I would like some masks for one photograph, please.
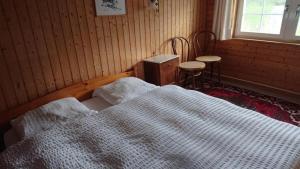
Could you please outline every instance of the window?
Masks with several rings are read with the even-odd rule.
[[[300,40],[300,23],[299,19],[300,5],[300,0],[241,0],[239,4],[236,29],[235,34],[238,38],[239,37],[259,38],[287,40]]]

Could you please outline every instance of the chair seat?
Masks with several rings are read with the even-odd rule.
[[[183,69],[184,70],[192,71],[197,70],[203,70],[205,67],[206,66],[205,63],[204,63],[197,61],[187,61],[189,62],[184,62],[179,64],[179,68]]]
[[[197,57],[196,60],[200,62],[208,62],[206,63],[211,62],[218,62],[222,60],[222,58],[218,56],[199,56],[201,57]]]

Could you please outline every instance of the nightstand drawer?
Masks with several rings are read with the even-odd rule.
[[[175,82],[176,78],[176,72],[179,62],[178,58],[176,59],[174,59],[164,63],[160,65],[160,75],[161,85],[165,85],[170,84],[174,82]]]
[[[168,55],[164,56],[163,55],[151,58],[150,58],[144,61],[145,79],[147,82],[152,83],[156,85],[166,85],[175,82],[176,78],[176,72],[179,62],[179,57],[175,55]]]
[[[167,62],[165,62],[160,64],[160,70],[163,71],[174,70],[172,69],[177,68],[179,62],[178,58],[176,59],[171,60]]]

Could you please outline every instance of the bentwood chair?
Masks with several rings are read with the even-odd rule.
[[[216,44],[216,36],[213,32],[209,31],[202,31],[195,33],[192,40],[193,40],[193,46],[196,58],[196,61],[203,62],[209,65],[210,65],[210,76],[211,80],[213,78],[214,70],[214,65],[217,64],[218,68],[218,81],[220,84],[221,78],[220,79],[221,69],[221,64],[222,58],[219,56],[214,55]]]
[[[184,75],[184,82],[187,82],[191,77],[192,81],[192,88],[195,89],[196,89],[196,78],[200,76],[202,72],[205,68],[205,63],[197,61],[191,61],[190,54],[190,44],[188,40],[186,38],[182,37],[175,37],[171,39],[172,43],[173,54],[177,55],[179,54],[179,51],[181,51],[181,56],[180,54],[181,60],[181,62],[178,67],[178,82],[181,83],[181,76]]]

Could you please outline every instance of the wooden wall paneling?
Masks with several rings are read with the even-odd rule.
[[[98,17],[96,17],[95,20],[97,35],[98,45],[101,59],[101,63],[103,72],[103,75],[106,76],[108,75],[110,71],[109,70],[108,58],[106,50],[106,45],[105,40],[103,27],[103,23],[102,18]]]
[[[179,24],[180,32],[180,36],[183,36],[184,34],[184,9],[183,8],[184,4],[184,0],[179,0],[180,2],[180,6],[179,11],[180,9],[179,14],[180,12],[179,22],[180,20]]]
[[[142,48],[140,41],[141,41],[141,36],[139,20],[139,1],[141,0],[131,0],[134,2],[132,3],[133,7],[134,21],[135,33],[134,38],[135,36],[137,55],[137,61],[140,61],[142,57],[142,52],[141,48]]]
[[[206,17],[207,15],[206,20],[205,24],[206,22],[206,29],[208,30],[212,30],[213,19],[214,7],[214,1],[207,1],[206,4]]]
[[[190,4],[190,15],[189,20],[190,18],[189,23],[189,32],[190,32],[189,36],[189,40],[192,42],[193,33],[198,31],[196,25],[195,27],[195,23],[197,18],[196,13],[198,12],[194,9],[196,9],[195,4],[196,6],[196,1],[194,0],[192,0]],[[193,45],[191,42],[191,48],[190,52],[192,53],[190,53],[193,59],[197,58],[196,57],[194,51],[192,44]]]
[[[164,40],[164,2],[166,1],[159,1],[159,14],[158,12],[159,18],[159,30],[158,28],[159,35],[158,48],[158,54],[163,53],[163,49],[162,45]]]
[[[150,18],[150,9],[148,7],[148,2],[147,0],[143,0],[144,21],[145,33],[144,31],[145,39],[145,48],[146,46],[145,55],[144,57],[147,58],[151,56],[152,55],[151,48],[151,39],[150,34],[151,36]]]
[[[66,48],[65,39],[62,29],[62,26],[60,20],[59,10],[57,6],[57,4],[55,0],[48,0],[47,2],[52,26],[53,28],[53,34],[57,50],[59,61],[62,67],[62,73],[65,83],[66,87],[74,83],[73,82],[70,66],[70,65]]]
[[[198,20],[200,24],[199,30],[200,29],[201,30],[205,30],[206,28],[206,22],[202,22],[200,21],[206,20],[206,15],[200,15],[199,19]],[[202,13],[207,13],[207,4],[206,6],[207,2],[208,1],[201,1],[201,6],[200,10],[204,12]]]
[[[188,15],[188,33],[187,37],[188,36],[190,41],[191,41],[193,30],[196,30],[192,27],[194,26],[193,24],[194,16],[193,18],[194,14],[194,3],[193,5],[194,0],[190,0],[189,4]],[[196,58],[194,52],[193,47],[192,49],[192,44],[191,42],[191,47],[190,52],[191,58],[194,60]]]
[[[14,50],[17,57],[18,62],[17,60],[19,67],[20,65],[20,74],[23,81],[28,81],[28,83],[25,83],[21,82],[24,84],[24,88],[26,89],[21,99],[25,101],[27,100],[27,98],[31,99],[35,98],[38,94],[37,95],[37,90],[34,82],[31,67],[29,63],[28,55],[27,51],[25,47],[24,40],[19,23],[19,18],[17,15],[14,5],[13,1],[5,1],[7,2],[3,3],[4,15],[6,16],[8,29],[9,29],[9,32],[14,32],[10,34],[12,39],[12,43],[14,47],[15,48],[11,50]]]
[[[185,18],[186,22],[186,37],[189,37],[190,35],[190,22],[189,22],[191,18],[191,9],[190,11],[191,7],[191,1],[193,0],[187,0],[186,3],[186,20]]]
[[[168,12],[168,0],[163,0],[163,5],[164,9],[162,15],[163,13],[163,21],[164,19],[162,31],[163,31],[163,38],[161,43],[162,45],[162,53],[166,54],[170,53],[170,48],[171,50],[170,44],[166,42],[169,36],[168,37],[169,32],[169,28],[168,23],[169,25]]]
[[[76,5],[73,0],[66,0],[67,2],[69,17],[71,28],[73,38],[74,42],[75,48],[76,53],[79,66],[79,69],[81,77],[82,80],[86,80],[89,79],[89,75],[88,75],[86,59],[83,47],[83,44],[80,31],[77,12]]]
[[[155,18],[156,12],[155,10],[151,10],[147,13],[149,13],[149,21],[150,33],[149,37],[150,35],[150,56],[154,56],[156,51],[155,44],[156,39],[155,36],[156,36],[155,33],[156,33],[155,30]],[[146,1],[145,3],[149,2],[146,0],[145,0]]]
[[[194,27],[196,19],[195,15],[197,15],[194,13],[198,12],[197,13],[200,11],[196,11],[196,6],[195,8],[196,2],[195,0],[191,0],[190,5],[189,14],[189,18],[188,22],[189,26],[189,32],[194,32],[196,31],[196,28]],[[192,33],[188,34],[190,35]]]
[[[95,22],[95,5],[94,1],[90,0],[89,1],[85,0],[83,0],[84,2],[85,9],[86,13],[87,22],[89,33],[89,37],[91,45],[92,53],[96,74],[97,78],[99,76],[103,76],[103,72],[102,70],[100,53],[99,48],[97,37],[96,27]]]
[[[109,74],[115,74],[116,72],[114,64],[113,48],[112,45],[112,38],[110,30],[112,29],[110,29],[110,25],[109,22],[110,24],[109,18],[108,16],[104,16],[103,18],[102,16],[103,25],[103,29],[105,40],[106,49],[108,62],[109,72]]]
[[[142,0],[138,0],[138,7],[137,5],[138,17],[140,19],[138,19],[140,31],[139,30],[140,34],[140,38],[139,41],[141,45],[141,55],[139,61],[142,61],[145,57],[146,59],[146,49],[147,49],[146,45],[145,28],[145,24],[144,9],[145,11],[144,5],[144,1]]]
[[[160,13],[159,15],[161,8],[160,6],[158,10],[158,12],[154,12],[154,30],[155,28],[154,32],[155,31],[154,33],[155,37],[154,35],[155,39],[154,37],[155,43],[155,49],[154,53],[155,51],[154,55],[157,55],[159,53],[160,41],[160,19],[161,21],[160,17]]]
[[[182,35],[183,37],[187,37],[187,18],[188,20],[187,15],[187,8],[186,7],[188,3],[187,4],[188,0],[185,0],[182,7],[183,9],[183,21],[182,19],[183,25],[183,30]]]
[[[120,49],[118,36],[117,32],[117,28],[116,17],[114,16],[110,16],[109,19],[110,32],[111,36],[112,44],[111,42],[112,48],[112,49],[114,61],[112,64],[112,67],[113,65],[116,72],[116,73],[120,73],[121,71],[121,64]]]
[[[89,79],[94,78],[95,78],[96,74],[95,64],[94,63],[91,45],[89,34],[89,32],[87,22],[85,11],[85,8],[82,0],[75,0],[76,2],[75,1],[77,11],[79,26],[80,26],[81,38],[83,43],[83,47],[85,55],[86,60],[87,68]]]
[[[190,21],[189,19],[190,28],[189,32],[195,32],[193,31],[197,29],[194,28],[195,15],[196,11],[194,10],[195,8],[195,0],[191,0],[190,8],[191,6],[190,13]]]
[[[297,52],[291,55],[287,52],[283,55],[287,57],[284,57],[284,63],[290,66],[293,66],[298,67],[300,65],[300,61],[299,56],[300,56],[300,52]]]
[[[34,91],[35,87],[36,87],[38,96],[42,96],[47,93],[47,88],[44,79],[43,73],[41,70],[40,62],[37,50],[35,44],[32,28],[29,17],[27,11],[26,3],[17,3],[20,1],[16,0],[15,0],[14,5],[15,3],[15,9],[16,9],[20,24],[21,30],[23,35],[29,62],[31,71],[33,78],[32,83],[36,84],[32,84],[33,90]],[[35,97],[30,97],[30,93],[29,96],[31,99]],[[37,96],[37,95],[31,95],[33,96]],[[29,88],[29,90],[32,90],[32,89]],[[30,79],[27,80],[31,80],[31,77]]]
[[[194,1],[193,8],[194,12],[193,19],[192,23],[193,21],[193,29],[194,31],[199,29],[196,28],[198,28],[197,25],[197,20],[199,20],[198,12],[199,12],[197,7],[198,3],[198,1],[196,1],[198,0]]]
[[[1,4],[0,19],[0,23],[4,23],[0,25],[0,34],[1,36],[0,41],[1,49],[4,56],[4,59],[6,64],[12,66],[7,66],[8,68],[8,73],[13,83],[12,82],[14,89],[19,104],[26,102],[28,100],[26,90],[24,84],[23,78],[21,73],[20,66],[14,47],[10,34],[11,34],[7,24],[6,21],[7,21],[5,17],[3,11],[4,13],[3,9],[5,6]]]
[[[176,17],[175,23],[176,27],[175,25],[176,31],[176,35],[174,36],[180,36],[180,7],[181,9],[180,2],[182,0],[175,0],[176,8],[176,13],[175,11],[176,14],[175,19]]]
[[[46,87],[48,92],[51,92],[56,90],[56,85],[52,68],[45,39],[41,23],[41,19],[39,14],[37,5],[35,1],[36,0],[26,0],[26,2],[24,1],[22,2],[26,3],[26,7],[28,12],[31,24],[31,28],[33,33],[33,37],[35,41],[35,45],[37,49],[39,60],[39,61],[41,68],[38,72],[42,72]],[[35,68],[33,65],[33,71],[35,71],[36,66]],[[33,50],[34,48],[30,49]]]
[[[128,10],[127,17],[128,21],[129,37],[130,41],[131,57],[131,63],[133,64],[137,62],[137,54],[138,56],[137,49],[136,41],[135,32],[136,34],[135,27],[134,17],[133,4],[133,0],[127,0],[127,12]]]
[[[171,4],[171,37],[175,37],[176,35],[176,0],[173,0]]]
[[[203,10],[206,11],[204,9],[205,7],[202,2],[198,2],[198,3],[197,7],[199,11]],[[201,26],[201,21],[202,17],[199,17],[197,20],[197,28],[201,30],[203,30]]]
[[[36,1],[38,5],[39,14],[41,18],[41,21],[44,35],[46,43],[47,49],[52,67],[52,69],[55,79],[55,81],[57,89],[61,89],[61,88],[65,87],[65,82],[62,73],[61,63],[60,62],[58,53],[53,34],[53,32],[51,20],[49,13],[49,11],[47,1],[43,0],[44,1],[37,0],[39,1]]]
[[[260,45],[260,42],[256,43],[252,41],[238,40],[229,40],[231,41],[224,42],[217,45],[217,52],[224,58],[222,65],[223,73],[228,76],[232,76],[254,82],[268,85],[295,92],[299,92],[300,90],[297,86],[298,81],[290,77],[288,80],[288,76],[293,76],[293,74],[299,74],[299,70],[297,71],[293,65],[286,64],[286,58],[290,58],[288,57],[295,54],[293,51],[288,52],[283,45],[283,48],[277,46],[277,44],[272,45],[270,42],[266,42]]]
[[[188,36],[187,29],[188,31],[187,24],[188,19],[187,16],[187,8],[186,8],[188,4],[188,2],[187,4],[188,0],[184,0],[183,5],[181,8],[183,8],[182,11],[182,21],[181,19],[182,25],[182,36],[187,38]],[[185,49],[183,53],[185,55],[187,55],[187,50],[185,50],[189,47],[185,46],[184,45],[184,49]]]
[[[295,91],[293,90],[298,89],[299,91],[300,81],[300,70],[299,66],[287,66],[287,70],[288,69],[286,73],[285,80],[285,85],[284,87],[290,90]]]
[[[132,59],[131,45],[130,36],[129,23],[128,16],[124,16],[122,17],[121,18],[122,25],[123,29],[124,43],[124,44],[126,60],[126,70],[131,69],[129,68],[133,65],[132,61],[131,57]]]
[[[189,21],[190,13],[189,15],[190,1],[192,0],[187,0],[185,1],[184,14],[184,19],[185,17],[184,22],[184,37],[185,37],[189,40],[190,33],[189,30]],[[190,55],[193,53],[189,53]],[[186,54],[187,56],[187,53]]]
[[[0,73],[1,89],[5,104],[0,106],[0,110],[7,109],[72,84],[87,80],[99,76],[115,74],[128,69],[144,58],[157,54],[172,53],[170,43],[166,43],[169,38],[176,36],[187,36],[198,29],[191,23],[196,21],[203,25],[205,15],[202,10],[196,10],[197,4],[201,2],[194,0],[160,0],[159,13],[148,8],[148,0],[126,0],[127,14],[122,16],[96,16],[95,11],[94,0],[23,0],[14,0],[10,1],[0,0],[1,10],[0,14],[1,21],[0,44],[3,63],[2,71],[7,74]],[[282,53],[272,58],[268,55],[257,59],[278,62],[282,60]],[[285,62],[292,62],[295,58],[289,58]],[[9,96],[9,92],[14,94]],[[239,52],[232,50],[231,52]]]
[[[8,107],[12,107],[18,104],[17,98],[16,95],[16,91],[15,93],[13,82],[10,76],[10,75],[5,59],[3,52],[5,49],[1,49],[0,54],[0,77],[1,79],[0,88],[3,92],[2,94],[5,99],[6,103]],[[2,32],[2,26],[0,26],[0,34],[3,39]],[[2,18],[0,15],[0,21],[2,21],[1,18]],[[1,13],[1,9],[0,7],[0,11]]]
[[[166,0],[167,2],[167,24],[166,22],[167,28],[167,38],[164,40],[167,40],[172,37],[172,26],[173,28],[172,23],[172,6],[173,0]],[[169,45],[168,45],[168,51],[170,54],[171,50],[171,46]]]
[[[82,78],[81,75],[76,51],[73,37],[72,32],[71,25],[68,12],[67,3],[65,0],[56,0],[59,10],[59,15],[62,27],[64,38],[66,44],[66,48],[69,62],[70,66],[73,83],[77,83],[81,81]]]
[[[119,53],[121,65],[121,70],[122,72],[126,70],[127,68],[127,57],[125,47],[124,33],[123,24],[122,18],[127,16],[116,16],[116,23],[117,33],[119,49]]]

